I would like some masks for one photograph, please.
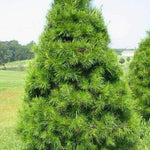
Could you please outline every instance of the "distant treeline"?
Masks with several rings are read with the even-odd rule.
[[[134,51],[136,49],[114,49],[115,52],[119,55],[121,55],[123,51]]]
[[[35,46],[35,42],[32,41],[26,45],[23,45],[19,44],[19,42],[15,40],[11,40],[13,41],[0,41],[0,65],[4,65],[5,63],[14,61],[23,60],[29,59],[33,58],[34,55],[32,51],[31,53],[31,49],[34,44]]]

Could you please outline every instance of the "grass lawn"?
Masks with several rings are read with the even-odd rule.
[[[25,71],[27,64],[32,60],[23,60],[19,61],[9,62],[5,64],[5,68],[4,66],[0,66],[0,70],[4,70],[15,71]]]
[[[18,61],[10,62],[6,63],[6,66],[14,66],[21,65],[25,65],[31,60],[20,60],[22,61]]]
[[[17,115],[17,112],[20,106],[21,106],[21,102],[23,98],[24,92],[24,82],[25,74],[24,72],[10,71],[0,71],[0,150],[21,150],[23,147],[23,142],[22,144],[15,132]]]

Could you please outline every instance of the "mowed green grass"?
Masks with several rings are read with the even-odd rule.
[[[13,66],[11,67],[16,66],[23,65],[27,65],[28,62],[32,60],[21,60],[19,61],[9,62],[5,64],[6,68],[8,66]]]
[[[10,71],[0,71],[0,150],[22,150],[23,148],[23,144],[20,140],[15,131],[16,128],[17,114],[18,111],[21,106],[21,103],[23,99],[24,92],[25,74],[24,72]]]

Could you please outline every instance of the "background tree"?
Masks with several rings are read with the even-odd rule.
[[[32,48],[35,44],[36,43],[32,41],[28,44],[26,45],[19,45],[18,48],[15,49],[15,57],[13,57],[17,60],[24,60],[33,58],[33,56],[34,56],[32,51],[31,50]]]
[[[52,7],[47,16],[47,24],[44,29],[44,31],[40,38],[39,44],[34,49],[36,57],[29,67],[26,85],[26,93],[24,101],[24,107],[20,114],[20,120],[18,124],[18,131],[28,146],[28,149],[41,150],[51,149],[52,150],[60,149],[73,150],[115,150],[127,150],[136,149],[137,134],[138,126],[138,120],[132,108],[130,97],[128,95],[128,90],[125,83],[119,79],[122,72],[117,62],[117,57],[112,50],[107,47],[110,41],[104,21],[101,12],[90,7],[90,0],[54,0]]]
[[[130,82],[130,86],[133,92],[133,94],[137,101],[137,107],[141,113],[144,119],[148,120],[150,117],[150,80],[150,32],[148,32],[148,38],[147,36],[144,40],[143,39],[139,45],[139,47],[136,51],[133,59],[130,65],[130,74],[129,78]]]
[[[127,58],[128,63],[131,59],[130,57],[127,57]]]
[[[119,61],[119,63],[123,64],[125,61],[125,60],[122,56]]]
[[[7,44],[9,48],[8,49],[11,53],[12,55],[10,61],[11,62],[12,61],[19,60],[15,57],[16,53],[16,51],[22,46],[17,42],[19,41],[13,40],[8,42],[7,43]]]
[[[13,40],[11,41],[0,41],[0,65],[4,65],[5,63],[19,60],[23,60],[30,59],[34,57],[33,52],[31,50],[32,48],[35,44],[35,42],[31,41],[30,43],[26,45],[22,45],[17,42],[19,41]]]
[[[3,65],[7,62],[11,60],[12,53],[9,51],[9,47],[8,46],[5,42],[1,42],[0,45],[0,65]]]

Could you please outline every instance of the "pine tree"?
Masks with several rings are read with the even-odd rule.
[[[109,49],[108,45],[110,41],[106,26],[105,27],[101,12],[95,9],[90,6],[90,0],[54,0],[52,7],[47,16],[47,23],[39,40],[39,44],[34,48],[35,54],[35,59],[30,65],[27,78],[24,103],[24,107],[20,114],[20,120],[18,124],[18,131],[23,139],[28,144],[28,149],[37,150],[132,150],[136,149],[136,134],[138,127],[138,120],[136,115],[132,109],[132,106],[126,85],[120,78],[122,72],[118,64],[117,57],[112,50]]]
[[[137,101],[137,106],[138,110],[141,114],[144,119],[148,120],[150,117],[150,32],[148,32],[148,38],[147,36],[144,40],[143,39],[139,45],[139,47],[136,51],[133,59],[130,65],[130,74],[129,78],[130,82],[130,86],[132,90],[134,97]]]

